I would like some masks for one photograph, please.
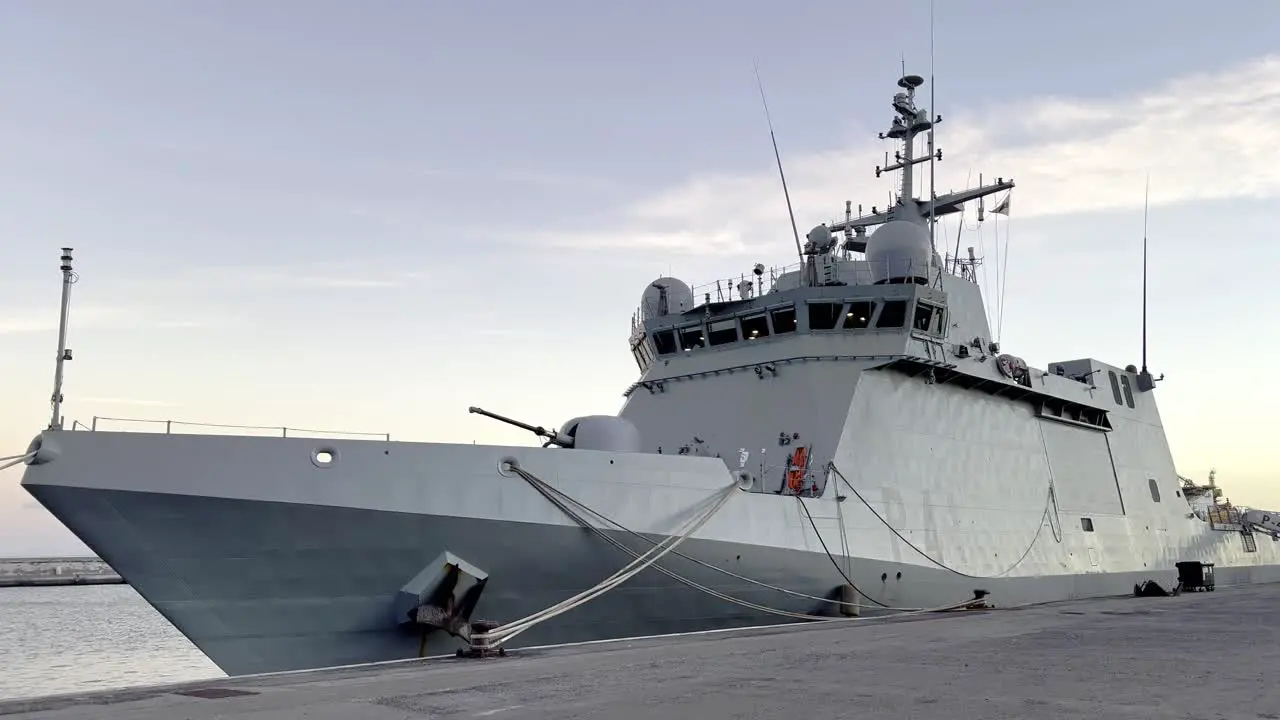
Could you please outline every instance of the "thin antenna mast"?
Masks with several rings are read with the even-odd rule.
[[[804,264],[804,256],[785,177],[775,134],[773,128],[757,63],[755,67],[755,73],[769,130],[786,202],[794,239],[799,260]]]
[[[72,268],[72,248],[62,248],[60,269],[63,276],[57,355],[53,393],[51,398],[52,414],[49,430],[63,430],[63,419],[61,413],[63,398],[62,391],[64,363],[72,358],[72,353],[66,346],[67,340],[70,287],[76,282],[77,277]]]
[[[1142,247],[1142,358],[1141,370],[1143,374],[1149,374],[1147,362],[1147,277],[1148,273],[1147,266],[1148,226],[1149,208],[1149,172],[1146,178],[1146,184],[1144,196],[1143,238]]]
[[[962,206],[959,215],[957,238],[954,257],[950,272],[955,273],[959,272],[960,264],[960,255],[961,235],[964,229],[965,206]],[[970,188],[972,169],[971,167],[966,178],[966,189]]]
[[[929,130],[930,176],[930,219],[929,224],[931,248],[936,255],[936,202],[937,196],[935,182],[936,177],[935,173],[936,157],[935,130],[937,121],[931,121]],[[930,90],[929,111],[930,115],[936,115],[935,93],[936,87],[934,73],[934,0],[930,0]]]
[[[1148,368],[1147,359],[1147,352],[1148,260],[1148,228],[1150,176],[1148,171],[1144,196],[1143,236],[1142,249],[1142,350],[1141,369],[1137,378],[1137,384],[1139,391],[1151,391],[1157,382],[1164,379],[1163,373],[1159,378],[1153,378]]]

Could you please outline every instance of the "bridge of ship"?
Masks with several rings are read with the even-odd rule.
[[[841,262],[839,278],[848,277],[851,282],[831,281],[826,284],[782,290],[774,289],[767,293],[741,292],[738,298],[710,302],[708,293],[704,293],[705,302],[686,311],[653,318],[636,325],[630,346],[642,374],[657,360],[690,353],[728,349],[733,346],[793,337],[797,333],[831,334],[866,333],[912,333],[925,340],[941,342],[947,334],[947,295],[935,287],[910,283],[872,285],[865,263]]]
[[[991,372],[999,347],[969,336],[965,327],[963,339],[950,338],[948,294],[934,286],[912,283],[874,284],[857,272],[865,263],[841,262],[841,279],[864,281],[788,286],[786,275],[776,280],[771,291],[759,296],[744,285],[738,298],[711,302],[637,323],[631,346],[645,377],[624,392],[628,396],[640,389],[665,393],[674,384],[737,370],[756,370],[757,375],[784,364],[814,361],[858,361],[864,368],[930,377],[936,383],[1030,405],[1035,418],[1104,433],[1112,431],[1109,399],[1094,391],[1110,369],[1090,359],[1052,363],[1048,373],[1023,366],[1017,378]],[[782,348],[806,334],[868,338],[872,335],[895,334],[925,343],[914,350],[906,343],[851,344],[847,354],[812,355],[813,345],[796,345],[795,357]],[[758,352],[740,356],[736,350],[778,342],[778,349],[763,363]],[[812,495],[825,495],[824,473],[816,473]],[[1134,409],[1132,394],[1122,399],[1117,384],[1115,405]],[[718,354],[717,362],[684,363],[711,353]],[[661,365],[661,373],[647,372],[656,362]],[[975,361],[991,357],[989,366]],[[925,355],[919,352],[930,347],[936,350]],[[1116,384],[1115,372],[1109,372],[1112,384]]]

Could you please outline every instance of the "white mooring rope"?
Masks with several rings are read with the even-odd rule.
[[[715,515],[727,502],[734,492],[741,490],[735,482],[712,496],[712,504],[707,510],[685,522],[679,530],[620,570],[591,588],[538,612],[483,633],[477,633],[472,636],[472,644],[482,647],[496,647],[538,624],[584,604],[619,585],[650,566],[680,545]],[[523,476],[523,471],[513,465],[512,469]]]
[[[545,609],[487,632],[474,634],[471,641],[474,646],[487,649],[496,648],[527,629],[588,602],[650,567],[687,586],[731,603],[761,612],[808,621],[833,622],[872,620],[962,609],[973,605],[978,599],[971,598],[959,603],[933,608],[888,608],[893,614],[880,616],[840,618],[813,615],[764,606],[728,595],[684,577],[655,563],[686,540],[726,504],[735,489],[743,491],[736,482],[718,493],[711,507],[683,531],[675,533],[658,543],[628,529],[560,491],[531,473],[511,463],[509,468],[571,518],[608,542],[635,558],[633,562],[592,588]],[[626,532],[640,537],[654,546],[642,555],[621,543],[568,507],[565,502],[571,503]],[[754,580],[676,552],[680,556],[698,564],[748,582],[788,594],[841,605],[855,605],[847,602],[807,595]]]
[[[23,454],[4,457],[0,457],[0,470],[4,470],[23,463],[35,457],[37,453],[33,451]]]

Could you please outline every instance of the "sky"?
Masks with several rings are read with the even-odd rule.
[[[671,273],[695,285],[791,261],[794,248],[754,72],[758,64],[801,230],[843,216],[844,203],[883,205],[893,180],[874,177],[901,70],[931,76],[929,1],[894,4],[824,0],[625,3],[337,1],[186,2],[6,0],[0,41],[0,456],[20,453],[49,420],[60,290],[59,247],[76,248],[65,412],[83,423],[96,416],[381,432],[406,440],[530,444],[532,436],[467,413],[471,404],[547,426],[584,414],[617,412],[637,370],[627,346],[630,319],[648,282]],[[1269,409],[1280,403],[1270,364],[1280,348],[1271,311],[1277,304],[1280,143],[1280,4],[1254,3],[1247,18],[1187,1],[1042,3],[974,0],[936,3],[933,49],[941,192],[1000,175],[1016,181],[1008,226],[963,227],[961,240],[985,258],[984,295],[1003,298],[1000,344],[1035,365],[1088,356],[1121,365],[1140,363],[1144,182],[1150,176],[1149,364],[1159,375],[1158,400],[1180,474],[1202,479],[1212,467],[1231,501],[1280,510],[1280,462]],[[85,548],[20,489],[15,469],[0,472],[0,555],[80,554]],[[997,239],[1008,258],[1003,279],[994,272]]]

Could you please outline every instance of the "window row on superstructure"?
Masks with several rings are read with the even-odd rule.
[[[945,308],[927,302],[905,299],[870,300],[866,299],[841,300],[815,299],[797,303],[786,303],[774,307],[756,308],[728,316],[702,318],[655,330],[652,334],[652,352],[643,341],[632,348],[642,369],[652,363],[654,353],[658,357],[757,340],[804,330],[811,332],[833,332],[867,330],[900,330],[909,325],[912,330],[942,336],[945,331]]]

